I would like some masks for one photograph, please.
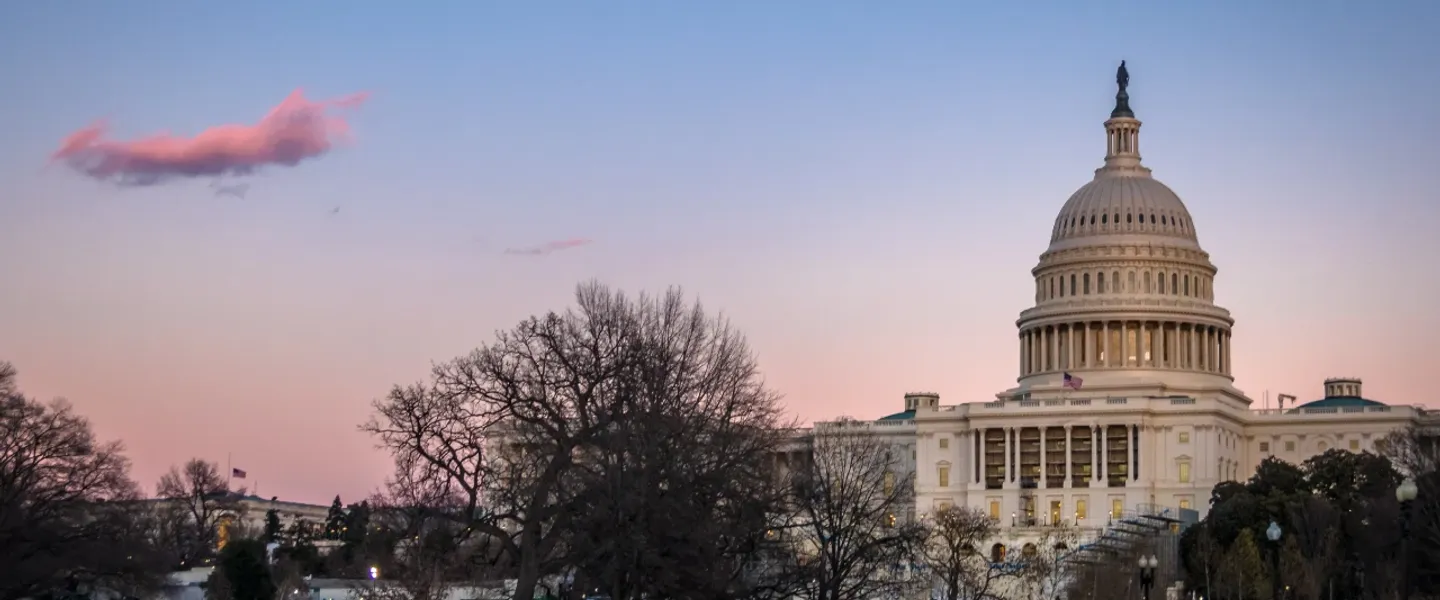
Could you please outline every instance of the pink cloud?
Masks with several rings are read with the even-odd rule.
[[[294,166],[306,159],[323,155],[335,144],[348,139],[348,126],[344,120],[327,112],[333,109],[356,108],[365,101],[369,94],[362,93],[331,100],[313,102],[306,99],[301,90],[296,90],[255,125],[221,125],[209,128],[190,138],[163,133],[131,141],[104,140],[106,124],[101,122],[82,129],[68,136],[52,157],[91,177],[124,185],[150,185],[175,177],[247,175],[266,165]]]
[[[594,240],[579,238],[565,240],[553,241],[536,246],[516,249],[510,248],[505,250],[505,254],[526,255],[543,255],[558,251],[586,245],[593,243]]]

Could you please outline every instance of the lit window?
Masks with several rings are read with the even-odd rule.
[[[1077,520],[1087,519],[1087,502],[1084,498],[1076,500],[1076,516]]]
[[[939,438],[939,448],[943,450],[949,448],[949,438]]]
[[[989,503],[989,515],[992,520],[1000,520],[1000,512],[1001,504],[999,500],[991,500]]]
[[[1179,443],[1186,444],[1190,443],[1190,436],[1189,432],[1180,432],[1178,435],[1178,439]]]
[[[1191,474],[1190,469],[1191,465],[1189,461],[1182,461],[1178,463],[1179,471],[1179,482],[1184,483],[1189,483]]]
[[[1358,451],[1360,447],[1359,440],[1353,440],[1353,439],[1349,441],[1349,449],[1352,451]]]
[[[938,483],[939,487],[949,487],[950,466],[947,464],[942,464],[937,467],[938,475]]]
[[[1123,500],[1119,498],[1112,499],[1111,514],[1110,516],[1117,519],[1123,516]]]
[[[885,526],[889,527],[893,527],[896,525],[897,521],[895,514],[891,513],[886,516]]]
[[[1179,509],[1191,509],[1191,503],[1189,499],[1181,499],[1179,502]]]
[[[1261,442],[1259,445],[1259,450],[1266,453],[1270,452],[1270,446],[1269,442]]]
[[[884,475],[884,494],[888,496],[894,493],[896,485],[896,475],[892,472],[886,472]]]

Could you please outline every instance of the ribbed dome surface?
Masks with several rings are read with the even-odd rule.
[[[1148,176],[1135,176],[1102,174],[1075,192],[1063,206],[1055,222],[1051,242],[1090,236],[1111,235],[1151,235],[1175,237],[1197,243],[1190,215],[1180,198],[1166,185]]]

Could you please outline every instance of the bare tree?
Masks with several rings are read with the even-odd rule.
[[[887,443],[854,421],[842,420],[813,432],[813,459],[807,466],[792,471],[798,522],[794,532],[798,543],[809,554],[807,583],[801,594],[813,600],[844,600],[865,599],[891,594],[909,584],[893,575],[897,568],[907,568],[919,558],[927,537],[926,528],[908,515],[914,506],[914,473],[898,473],[900,466]]]
[[[163,517],[175,525],[165,533],[175,545],[173,549],[181,566],[194,566],[213,557],[218,547],[222,516],[235,514],[239,507],[229,490],[226,480],[221,476],[217,464],[195,457],[180,467],[173,467],[158,481],[156,496],[165,501],[160,508]]]
[[[575,310],[531,318],[468,355],[436,366],[428,383],[397,388],[375,405],[377,415],[363,427],[394,455],[397,469],[391,485],[418,496],[417,502],[447,507],[445,514],[472,535],[496,544],[516,584],[514,597],[529,599],[547,578],[573,569],[591,585],[605,587],[616,600],[642,595],[714,594],[748,586],[755,571],[739,555],[764,541],[771,494],[741,494],[743,485],[760,486],[774,477],[767,469],[778,443],[778,397],[764,386],[744,339],[722,319],[708,318],[699,305],[687,305],[677,289],[657,298],[630,299],[597,283],[579,286]]]
[[[136,510],[138,488],[128,475],[129,464],[119,442],[96,441],[87,420],[74,413],[70,405],[61,399],[45,405],[21,396],[15,381],[16,371],[10,364],[0,361],[0,574],[0,600],[8,600],[74,591],[80,586],[104,588],[138,596],[162,583],[165,565],[147,538],[149,524],[144,511]]]
[[[1070,528],[1052,528],[1044,531],[1039,539],[1022,551],[1019,561],[1020,568],[1017,574],[1020,585],[1033,598],[1046,598],[1057,597],[1067,588],[1075,573],[1069,560],[1078,547],[1080,538],[1077,530]]]
[[[1440,427],[1416,425],[1389,434],[1378,446],[1382,452],[1400,471],[1414,480],[1418,489],[1417,499],[1411,503],[1409,514],[1399,514],[1397,520],[1404,520],[1402,528],[1409,531],[1408,548],[1399,548],[1410,553],[1399,558],[1409,561],[1413,593],[1440,596],[1440,503],[1434,500],[1440,497]]]
[[[939,581],[943,589],[942,600],[960,600],[964,598],[984,598],[989,595],[993,584],[1008,574],[985,557],[984,550],[998,534],[998,524],[980,509],[950,505],[940,508],[927,516],[929,538],[922,548],[924,562]]]

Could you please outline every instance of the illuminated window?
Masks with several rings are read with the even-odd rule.
[[[1353,440],[1353,439],[1349,441],[1349,449],[1352,451],[1357,451],[1360,449],[1360,445],[1359,440]]]
[[[1270,452],[1270,446],[1269,442],[1261,442],[1259,445],[1259,450],[1266,453]]]
[[[949,449],[949,438],[939,438],[939,449]]]
[[[884,494],[888,496],[894,493],[896,485],[896,475],[892,472],[886,472],[884,475]]]
[[[1077,520],[1086,519],[1087,517],[1088,503],[1084,498],[1076,500],[1076,516]]]
[[[1191,465],[1189,461],[1182,461],[1178,463],[1179,471],[1179,482],[1184,483],[1189,483],[1191,476]]]
[[[1119,498],[1112,499],[1111,514],[1111,518],[1120,518],[1123,514],[1123,500]]]
[[[1179,509],[1191,509],[1191,503],[1189,499],[1181,499],[1179,502]]]
[[[939,487],[948,487],[950,478],[950,466],[947,464],[942,464],[937,466],[938,483]]]
[[[897,522],[897,518],[895,514],[891,513],[887,515],[885,522],[886,527],[894,527]]]
[[[1001,504],[999,500],[995,500],[991,499],[989,503],[989,515],[992,520],[1000,520],[1000,512]]]
[[[1178,439],[1179,443],[1185,444],[1190,442],[1190,436],[1189,432],[1180,432],[1178,435]]]

